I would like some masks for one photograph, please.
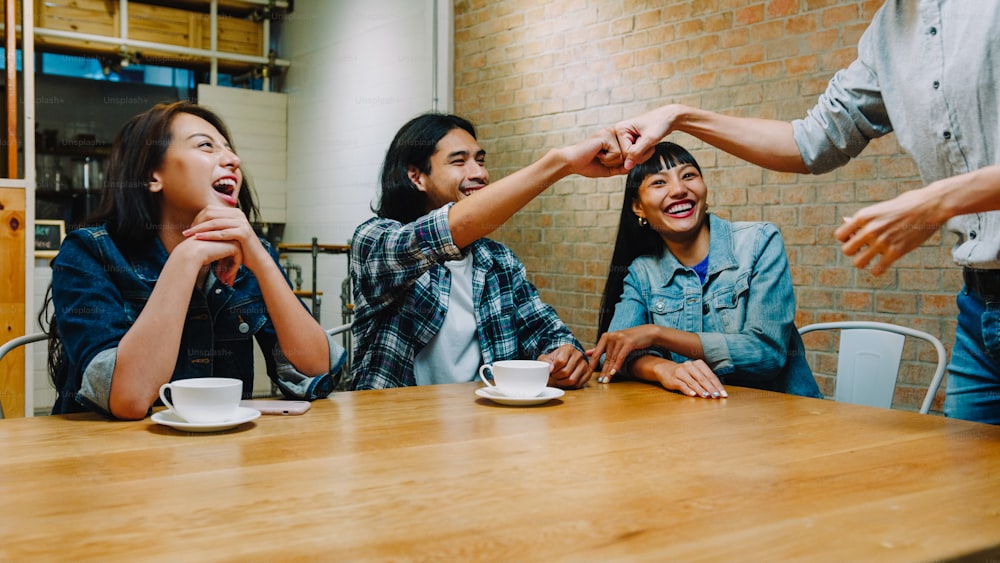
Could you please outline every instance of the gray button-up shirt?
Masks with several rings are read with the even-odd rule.
[[[1000,62],[1000,1],[938,0],[887,0],[861,38],[857,60],[834,76],[826,91],[804,119],[793,121],[794,135],[807,168],[814,174],[834,169],[861,153],[870,140],[894,131],[901,146],[915,160],[925,184],[1000,163],[1000,111],[998,105]],[[986,269],[1000,269],[1000,211],[954,216],[946,227],[960,237],[952,253],[956,264]]]

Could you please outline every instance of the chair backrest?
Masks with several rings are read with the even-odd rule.
[[[352,370],[353,353],[352,349],[351,330],[353,322],[349,322],[326,330],[327,334],[331,336],[342,335],[343,345],[346,352],[346,359],[342,369],[347,377],[350,377]]]
[[[835,400],[839,401],[887,408],[891,407],[905,339],[908,336],[922,339],[932,344],[937,352],[938,358],[936,369],[919,411],[924,414],[928,413],[944,375],[946,364],[946,353],[940,340],[926,332],[890,323],[863,321],[841,321],[807,325],[799,329],[800,334],[821,330],[840,330],[840,340]]]
[[[35,342],[46,340],[48,339],[48,334],[41,332],[39,332],[14,338],[1,345],[0,346],[0,362],[10,352],[19,347]],[[2,401],[0,401],[0,419],[4,418],[4,415]]]
[[[352,326],[352,323],[348,323],[325,330],[329,336],[333,336],[349,332]]]

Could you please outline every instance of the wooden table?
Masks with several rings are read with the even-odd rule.
[[[598,384],[538,407],[502,407],[475,397],[474,383],[336,394],[298,417],[265,416],[221,434],[185,434],[149,421],[114,422],[87,415],[0,420],[0,560],[284,560],[693,561],[851,561],[996,560],[1000,547],[1000,427],[735,388],[727,401],[690,399],[641,383]]]

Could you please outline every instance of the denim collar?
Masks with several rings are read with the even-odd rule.
[[[732,251],[734,244],[731,223],[709,212],[708,217],[710,232],[709,268],[707,273],[709,278],[721,271],[738,267],[738,262]],[[691,268],[680,263],[665,246],[660,259],[662,271],[666,274],[663,286],[669,285],[679,271],[691,271]]]

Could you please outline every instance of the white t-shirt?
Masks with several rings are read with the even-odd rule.
[[[451,286],[446,316],[440,330],[416,356],[414,360],[414,372],[417,385],[423,385],[472,381],[478,377],[478,369],[482,361],[482,354],[478,339],[472,292],[472,252],[463,259],[444,263],[451,273]]]

